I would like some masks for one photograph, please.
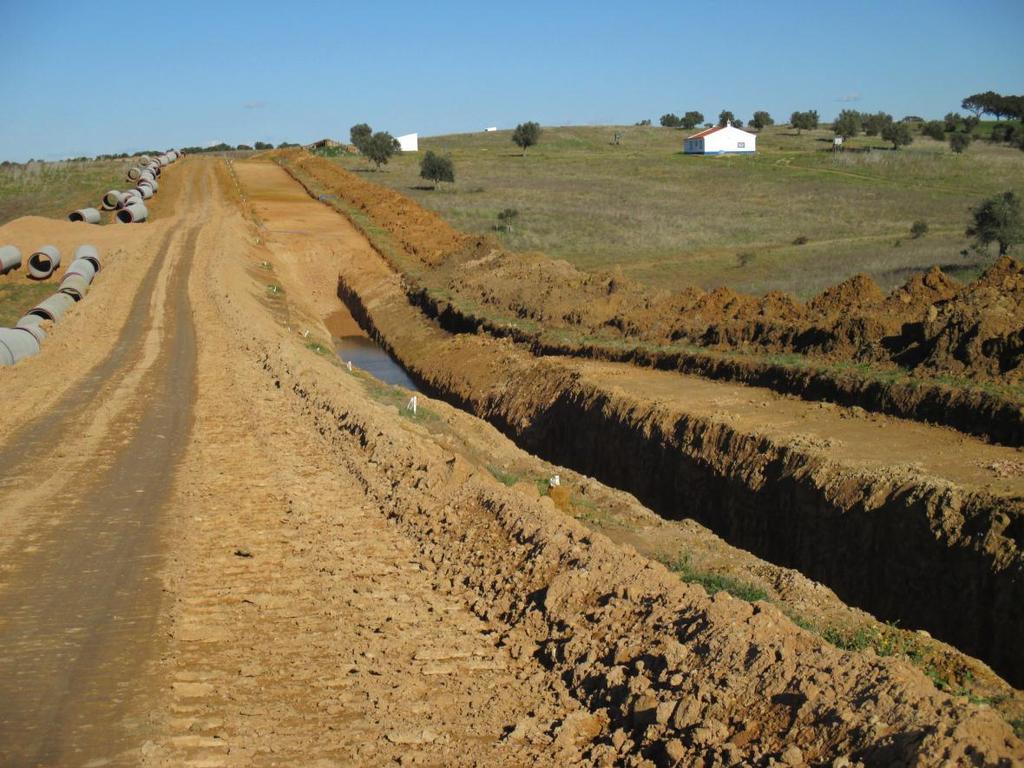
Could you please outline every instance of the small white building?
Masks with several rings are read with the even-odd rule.
[[[397,137],[397,141],[399,142],[401,151],[406,152],[418,152],[418,133],[412,133]]]
[[[756,149],[756,134],[750,133],[735,127],[729,121],[726,125],[706,129],[685,139],[683,150],[685,154],[697,154],[754,153]]]
[[[485,128],[485,132],[497,132],[498,128],[495,126],[490,126]]]

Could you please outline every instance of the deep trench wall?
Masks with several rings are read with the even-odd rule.
[[[1018,403],[988,392],[942,386],[918,380],[908,382],[875,380],[808,367],[799,368],[753,359],[733,358],[708,352],[649,349],[642,346],[613,347],[585,342],[554,342],[539,333],[495,322],[487,317],[464,311],[449,300],[437,297],[427,288],[412,284],[407,291],[411,302],[449,333],[473,333],[482,330],[497,337],[509,337],[526,344],[538,355],[567,356],[626,363],[760,386],[813,401],[826,401],[923,422],[943,425],[1005,445],[1024,446],[1024,408]]]
[[[907,627],[920,627],[989,663],[1015,686],[1024,683],[1024,657],[1018,646],[1024,624],[1024,591],[1019,542],[1002,533],[1017,533],[1024,516],[1020,503],[979,494],[968,494],[904,473],[854,473],[815,456],[705,418],[659,409],[595,389],[559,360],[529,357],[510,342],[468,335],[449,336],[423,319],[407,301],[396,282],[358,284],[359,276],[339,280],[339,294],[359,321],[372,332],[427,390],[490,421],[529,451],[636,495],[646,505],[667,518],[693,517],[732,543],[829,585],[846,601]]]

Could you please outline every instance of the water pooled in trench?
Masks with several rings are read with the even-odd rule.
[[[327,328],[331,333],[336,353],[343,362],[351,362],[354,368],[363,370],[384,383],[399,386],[412,391],[420,391],[415,383],[402,366],[362,329],[346,307],[343,305],[326,319]]]

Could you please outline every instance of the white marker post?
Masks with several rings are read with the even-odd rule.
[[[410,411],[415,416],[417,412],[417,397],[413,395],[405,408]]]

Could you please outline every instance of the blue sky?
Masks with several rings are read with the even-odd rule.
[[[192,1],[135,4],[0,0],[0,159],[23,160],[176,146],[347,137],[349,125],[362,121],[395,134],[417,131],[425,135],[512,126],[530,118],[545,124],[627,123],[696,108],[710,118],[726,107],[745,120],[758,108],[784,121],[794,109],[816,109],[827,120],[844,107],[937,117],[957,108],[963,95],[990,89],[1006,93],[1024,93],[1024,59],[1019,52],[1024,20],[1023,0],[796,2],[716,2],[455,2],[320,3]]]

